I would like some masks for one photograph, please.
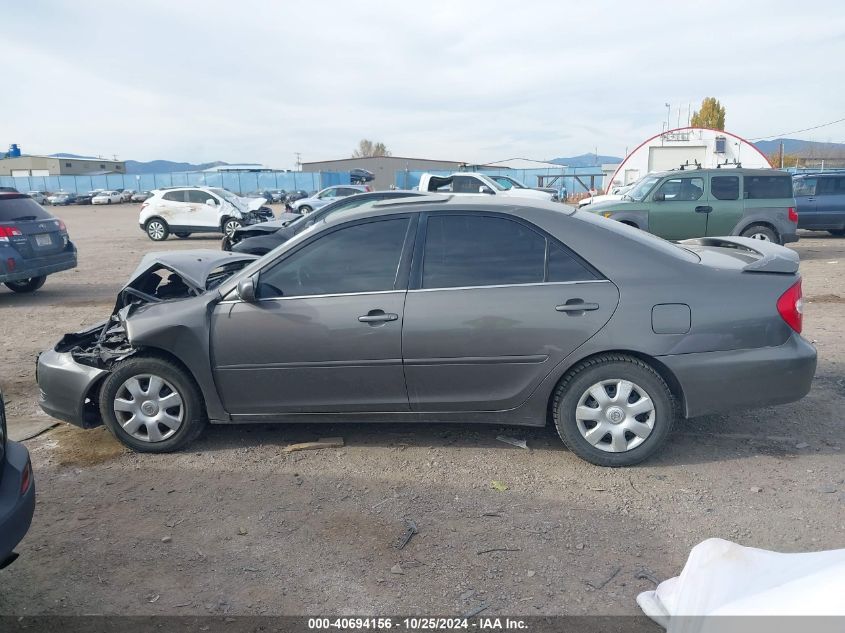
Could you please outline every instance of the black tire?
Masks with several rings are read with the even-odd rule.
[[[298,208],[298,212],[301,214],[307,214],[312,212],[313,210],[310,206],[306,205],[303,205]]]
[[[237,229],[241,227],[242,223],[238,219],[232,218],[227,218],[222,222],[221,229],[225,237],[226,236],[231,237]]]
[[[158,217],[154,217],[147,220],[145,224],[145,231],[149,238],[154,241],[163,241],[167,239],[170,233],[169,227],[166,221]]]
[[[5,286],[14,292],[19,293],[29,293],[34,292],[42,287],[46,280],[46,275],[45,275],[35,277],[17,281],[5,282]]]
[[[741,234],[742,237],[749,237],[779,244],[781,243],[779,235],[772,229],[766,226],[757,224],[759,225],[752,225],[743,230]]]
[[[107,201],[107,205],[111,205],[112,203],[111,199],[109,198]]]
[[[834,236],[839,237],[845,236],[845,229],[831,229],[833,230],[828,230],[829,233]]]
[[[552,415],[558,434],[568,449],[583,459],[598,466],[611,467],[631,466],[647,459],[663,445],[677,416],[677,404],[666,382],[652,367],[639,359],[621,354],[604,354],[581,362],[569,371],[561,380],[554,394],[552,405]],[[586,439],[579,427],[576,410],[582,397],[587,396],[589,390],[601,381],[628,380],[650,398],[653,406],[652,429],[643,441],[634,447],[620,452],[611,452],[598,448]],[[609,448],[610,429],[596,443]],[[628,441],[633,441],[636,436],[620,426],[615,429],[623,429],[623,435],[630,433],[631,437]],[[609,429],[613,423],[609,420],[601,422]]]
[[[170,360],[154,356],[128,358],[115,364],[101,387],[99,399],[100,412],[106,427],[121,443],[137,452],[160,453],[176,451],[198,438],[207,424],[206,417],[200,390],[193,378],[182,367]],[[142,440],[126,431],[118,420],[114,404],[118,396],[125,400],[124,382],[137,377],[141,384],[149,380],[146,376],[156,376],[163,380],[168,391],[171,386],[181,399],[181,424],[172,435],[159,441]],[[163,434],[168,431],[168,427],[152,422],[143,425],[147,434],[152,424]]]
[[[191,234],[190,232],[174,232],[175,236],[180,239],[184,239],[188,238]]]

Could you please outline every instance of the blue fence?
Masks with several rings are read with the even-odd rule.
[[[590,175],[594,176],[595,185],[598,190],[602,187],[603,176],[599,175],[600,169],[596,167],[563,167],[559,170],[542,169],[528,170],[500,169],[496,170],[487,169],[474,171],[489,175],[506,175],[530,187],[540,186],[538,176],[545,176],[548,183],[549,176],[560,176],[554,183],[547,186],[559,189],[564,186],[569,196],[587,192],[591,182]],[[427,173],[442,176],[449,176],[454,171],[416,171],[402,170],[395,173],[395,183],[398,189],[414,189],[418,187],[421,175]],[[579,176],[585,186],[580,183],[574,176]]]
[[[275,172],[181,172],[146,174],[113,174],[94,176],[62,176],[0,177],[0,186],[11,186],[22,192],[33,191],[82,193],[97,189],[129,189],[144,191],[175,186],[198,186],[221,187],[240,195],[267,190],[283,189],[287,191],[302,189],[310,192],[330,186],[350,183],[350,174],[346,172]]]

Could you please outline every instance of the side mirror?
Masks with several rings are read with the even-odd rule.
[[[211,206],[216,206],[216,201],[212,198],[210,198],[205,201],[206,205]]]
[[[252,277],[248,277],[239,281],[237,287],[237,294],[241,300],[248,303],[252,303],[256,301],[255,286],[255,281]]]
[[[480,186],[479,187],[479,193],[487,194],[491,195],[495,195],[495,193],[492,188],[486,185],[482,185]]]
[[[656,193],[653,197],[653,201],[657,202],[661,202],[665,201],[665,194],[663,193]]]

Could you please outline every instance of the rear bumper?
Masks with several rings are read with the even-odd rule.
[[[684,395],[684,417],[692,417],[714,413],[794,402],[802,398],[809,392],[815,372],[817,360],[816,349],[799,335],[793,333],[787,342],[780,346],[763,348],[663,356],[657,358],[672,371],[679,382]]]
[[[0,465],[2,469],[2,480],[0,480],[0,567],[2,567],[27,532],[31,524],[35,506],[35,485],[34,476],[31,476],[29,487],[23,495],[20,491],[25,470],[30,468],[28,451],[22,444],[9,441],[6,447],[6,462]]]
[[[38,401],[41,408],[52,417],[85,428],[90,428],[100,425],[102,421],[86,414],[85,399],[99,380],[109,372],[77,363],[69,352],[60,352],[49,350],[40,354],[37,361],[36,375],[40,391]]]
[[[58,254],[44,257],[24,259],[20,257],[15,257],[15,267],[13,272],[8,272],[5,264],[0,264],[0,282],[17,281],[54,273],[77,267],[77,252],[73,243],[69,243],[65,250]]]

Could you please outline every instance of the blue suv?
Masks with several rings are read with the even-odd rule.
[[[845,172],[833,172],[829,173],[805,174],[795,176],[793,180],[794,195],[798,210],[798,228],[810,230],[824,230],[836,236],[845,236]]]
[[[33,292],[44,285],[47,275],[77,267],[77,249],[70,240],[64,223],[53,216],[26,194],[0,192],[0,283],[4,283],[10,290],[20,293]]]

